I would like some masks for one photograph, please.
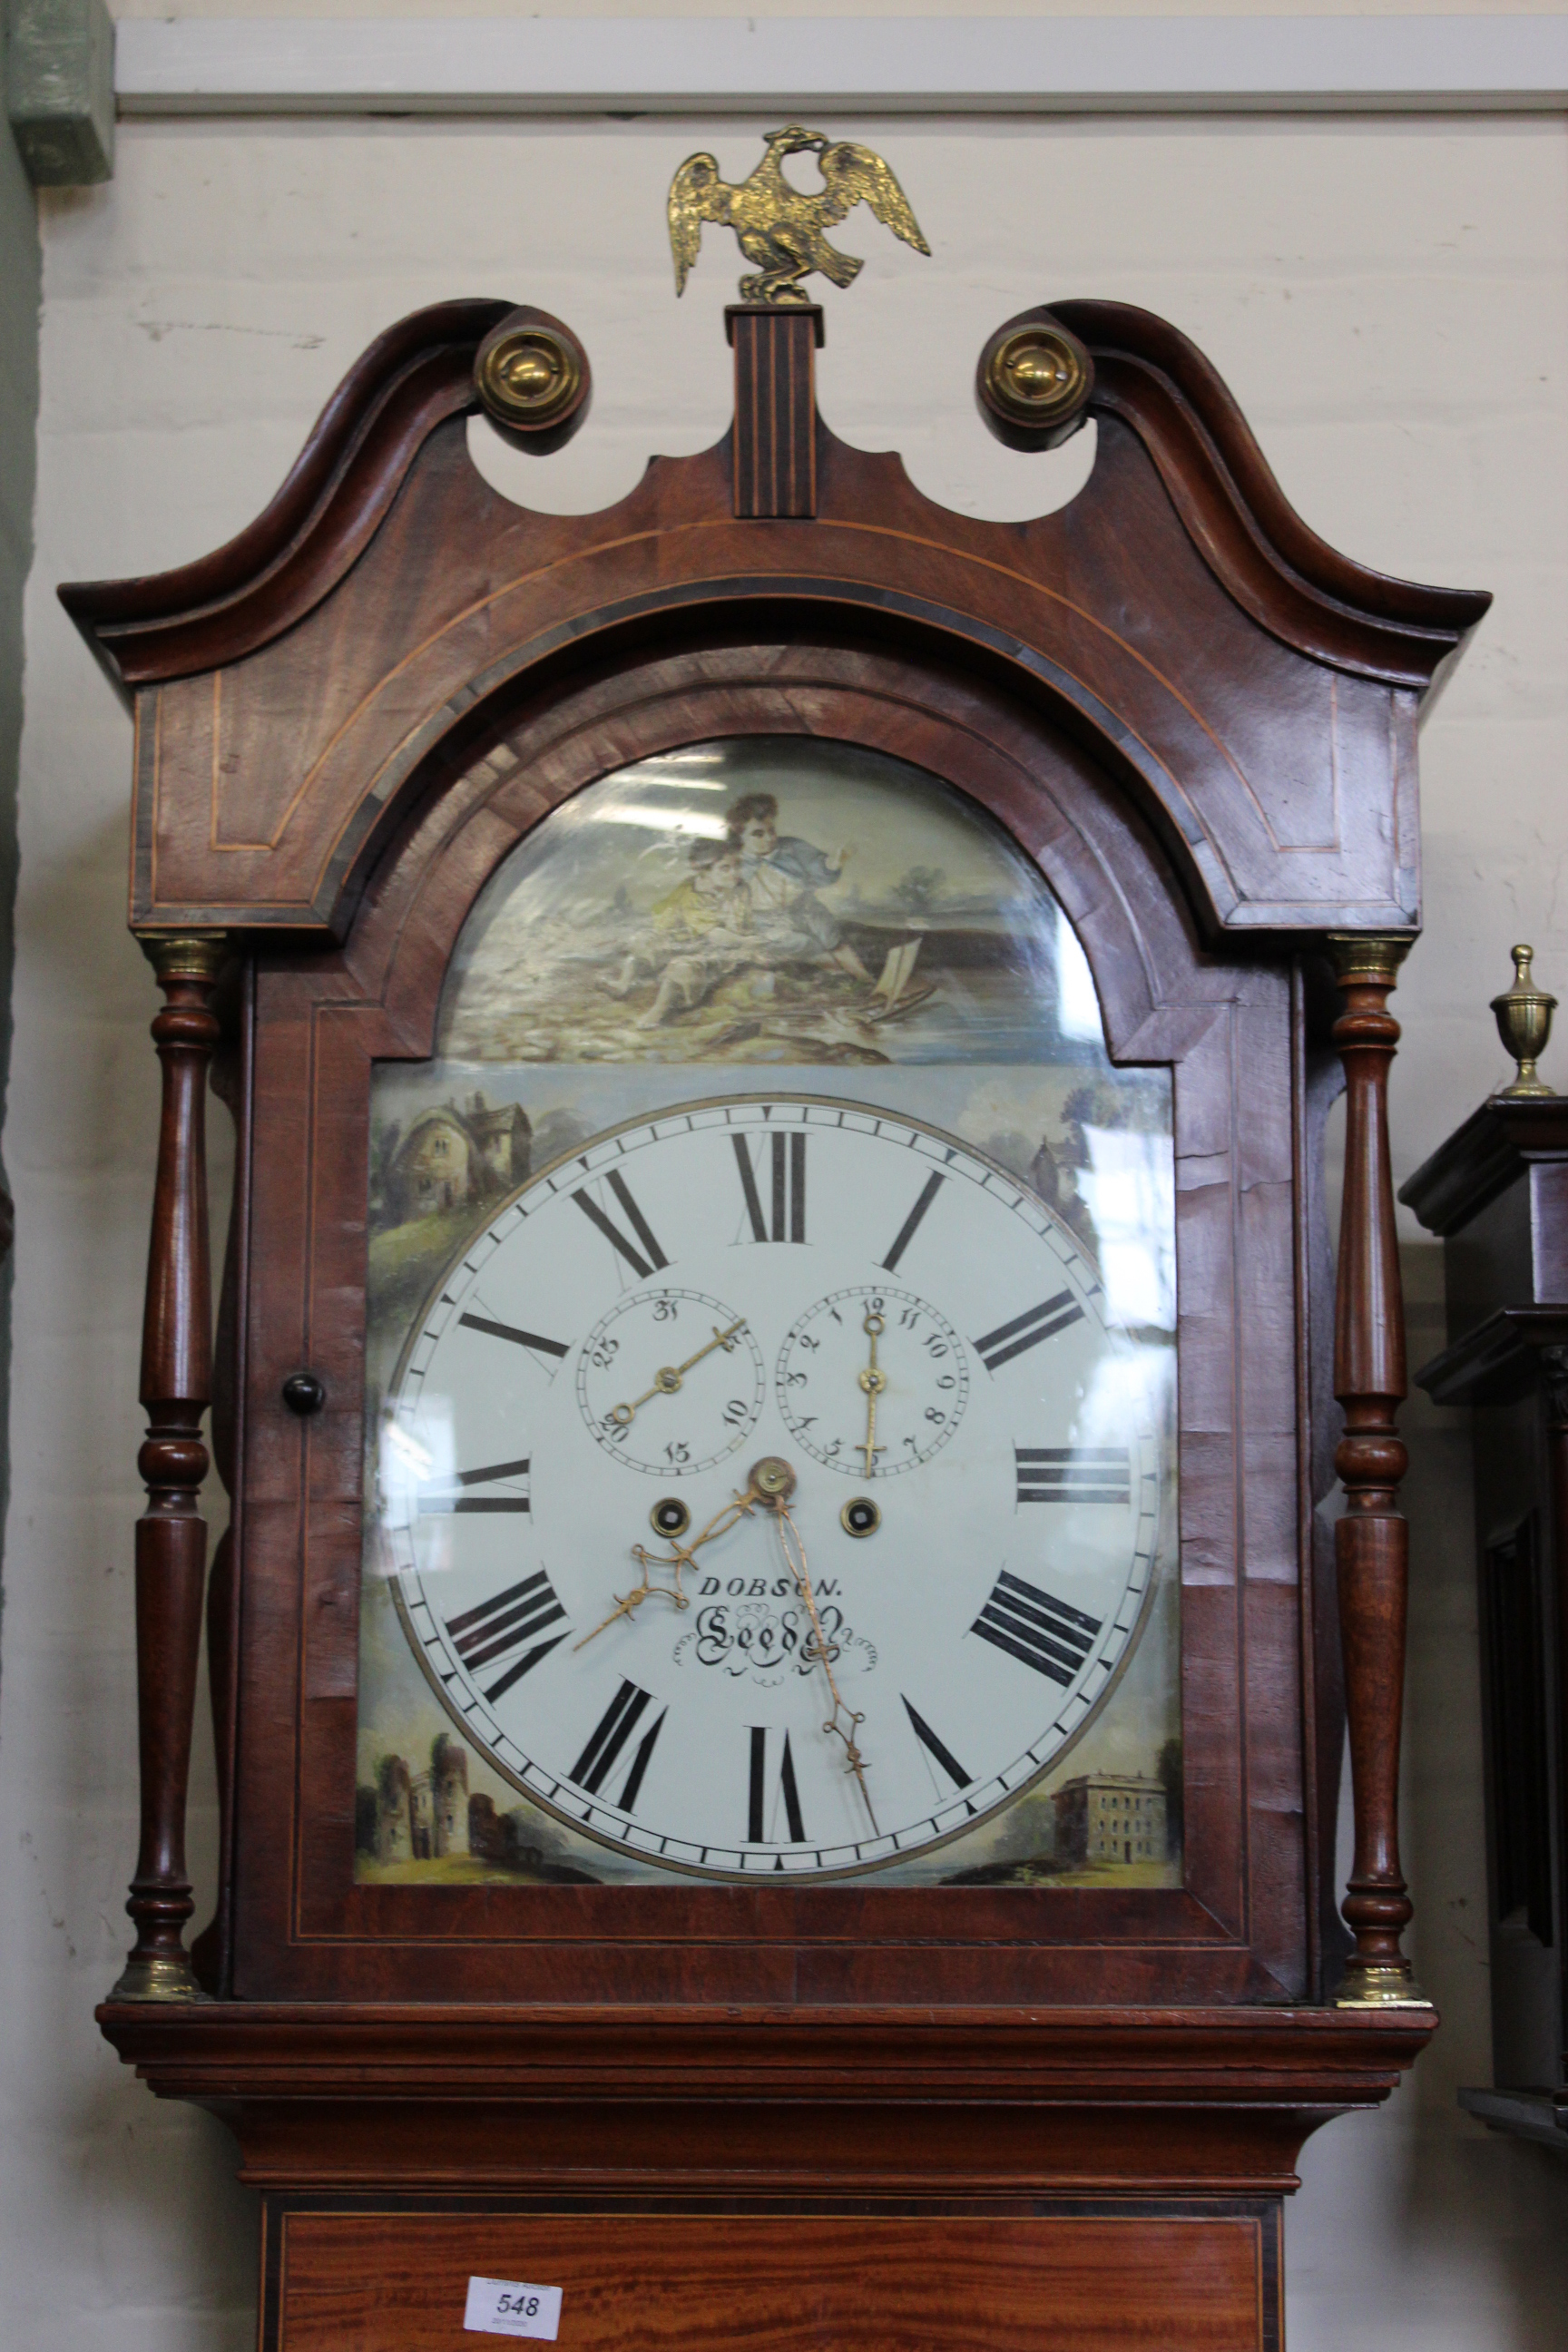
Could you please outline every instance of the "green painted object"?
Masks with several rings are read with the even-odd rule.
[[[7,110],[12,129],[30,179],[37,185],[83,185],[108,180],[112,174],[115,119],[113,84],[114,30],[105,0],[5,0]]]

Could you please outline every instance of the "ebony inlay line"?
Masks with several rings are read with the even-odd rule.
[[[756,311],[736,307],[729,314],[735,355],[735,415],[733,446],[733,499],[735,514],[744,518],[809,518],[816,510],[814,352],[820,316],[812,305],[796,311]]]

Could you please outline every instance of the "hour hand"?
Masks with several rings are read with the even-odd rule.
[[[632,1548],[632,1556],[641,1569],[641,1580],[626,1596],[617,1596],[615,1609],[574,1647],[578,1651],[622,1617],[629,1617],[644,1600],[656,1595],[668,1599],[679,1612],[689,1606],[689,1597],[681,1587],[681,1570],[691,1563],[698,1549],[738,1523],[768,1497],[758,1486],[754,1471],[745,1489],[727,1503],[687,1545],[672,1541],[668,1554],[654,1553],[639,1543]],[[672,1582],[655,1581],[653,1570],[669,1567],[675,1571]]]

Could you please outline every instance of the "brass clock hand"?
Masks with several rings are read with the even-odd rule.
[[[638,1409],[657,1394],[673,1394],[680,1390],[685,1373],[716,1349],[727,1345],[743,1326],[746,1318],[742,1317],[723,1333],[715,1328],[713,1339],[679,1365],[664,1367],[655,1373],[653,1386],[631,1402],[618,1404],[612,1408],[607,1418],[621,1427],[629,1427]]]
[[[877,1399],[887,1386],[887,1376],[879,1368],[878,1359],[878,1339],[885,1328],[885,1319],[879,1313],[868,1312],[863,1321],[863,1328],[870,1341],[868,1365],[858,1374],[858,1384],[868,1398],[867,1433],[863,1447],[868,1479],[874,1475]]]
[[[680,1584],[681,1569],[691,1564],[693,1556],[700,1548],[730,1529],[767,1498],[756,1486],[754,1471],[744,1491],[731,1498],[687,1545],[672,1542],[668,1555],[655,1554],[640,1544],[632,1547],[632,1556],[642,1570],[642,1581],[625,1597],[617,1596],[616,1608],[574,1647],[578,1651],[620,1618],[627,1616],[647,1598],[656,1595],[668,1599],[679,1612],[688,1609],[690,1601]],[[673,1584],[653,1581],[649,1572],[653,1567],[671,1566],[676,1571]]]
[[[826,1638],[810,1578],[804,1545],[788,1509],[788,1496],[795,1485],[792,1474],[785,1487],[769,1496],[765,1490],[757,1499],[769,1502],[779,1523],[781,1545],[787,1566],[810,1618],[813,1631],[804,1654],[808,1664],[821,1663],[833,1703],[832,1714],[823,1726],[824,1732],[843,1739],[847,1752],[847,1769],[857,1780],[875,1834],[880,1833],[865,1778],[865,1760],[855,1736],[865,1719],[863,1712],[851,1710],[842,1698],[832,1668],[838,1651]],[[754,1481],[763,1470],[775,1465],[760,1463],[752,1474]]]

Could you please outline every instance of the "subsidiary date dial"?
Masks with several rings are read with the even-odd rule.
[[[672,1286],[625,1297],[595,1325],[582,1347],[576,1376],[584,1420],[610,1457],[651,1475],[673,1478],[709,1469],[733,1453],[753,1428],[762,1409],[766,1383],[762,1356],[742,1314],[707,1294]]]

